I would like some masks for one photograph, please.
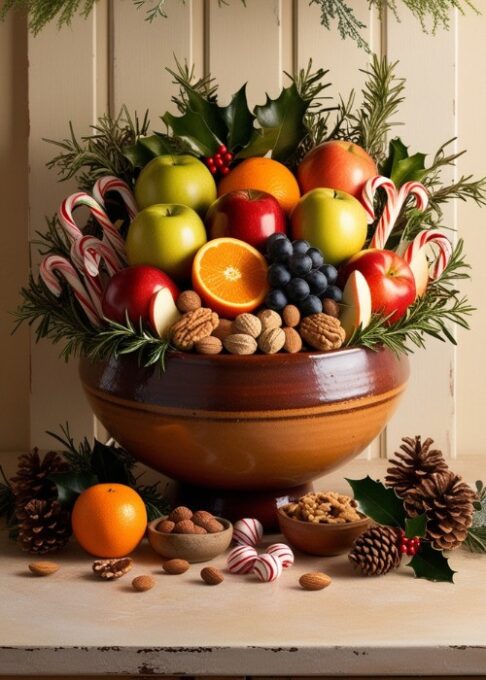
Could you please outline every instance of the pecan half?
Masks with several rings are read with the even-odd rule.
[[[328,351],[337,349],[341,347],[345,339],[345,332],[341,325],[340,321],[336,318],[323,313],[317,313],[309,316],[303,319],[300,325],[299,331],[301,336],[307,344],[316,349],[323,351]]]
[[[106,580],[111,580],[119,578],[132,569],[133,565],[133,560],[128,557],[123,558],[105,559],[95,560],[92,566],[93,572],[98,576]]]
[[[218,326],[219,318],[217,314],[208,308],[201,307],[185,314],[172,327],[170,332],[172,341],[176,348],[183,351],[188,351],[192,350],[196,342],[211,335],[212,331]]]

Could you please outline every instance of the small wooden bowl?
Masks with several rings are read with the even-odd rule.
[[[362,514],[362,519],[354,522],[339,524],[316,524],[291,518],[280,508],[277,513],[280,529],[289,542],[295,547],[301,551],[312,555],[327,556],[339,555],[349,551],[354,541],[370,525],[370,519]]]
[[[157,530],[156,527],[165,517],[160,517],[148,523],[148,538],[151,546],[156,553],[167,559],[177,558],[186,560],[191,563],[205,562],[209,561],[226,550],[231,543],[233,532],[233,525],[227,519],[215,517],[225,527],[221,532],[209,534],[185,534],[165,533]]]

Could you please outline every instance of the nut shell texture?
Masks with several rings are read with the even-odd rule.
[[[304,318],[300,325],[300,334],[307,344],[315,349],[323,351],[329,351],[339,349],[345,341],[345,332],[338,319],[323,313],[317,313]]]

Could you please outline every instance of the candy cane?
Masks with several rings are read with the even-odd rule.
[[[85,273],[93,278],[99,276],[99,266],[102,259],[105,263],[106,269],[110,277],[117,273],[123,266],[115,252],[105,243],[93,236],[86,235],[73,242],[71,249],[71,256],[74,261],[80,263]]]
[[[94,199],[102,206],[105,207],[105,195],[109,192],[116,192],[121,198],[126,208],[130,221],[134,218],[138,211],[134,196],[128,184],[123,180],[114,176],[106,176],[97,180],[92,191]]]
[[[91,323],[95,326],[100,326],[100,316],[92,302],[89,294],[72,264],[64,257],[57,255],[49,255],[42,260],[40,267],[40,276],[49,290],[57,297],[61,296],[62,287],[60,282],[56,273],[61,275],[72,289],[77,300]]]
[[[59,218],[63,227],[73,243],[84,235],[76,223],[72,214],[74,209],[80,205],[84,205],[88,207],[92,215],[102,228],[104,236],[109,245],[124,263],[126,259],[124,241],[100,204],[92,197],[84,192],[78,192],[64,199],[59,209]]]
[[[433,268],[431,276],[431,280],[436,280],[441,276],[449,261],[452,254],[452,245],[448,238],[441,232],[437,230],[422,230],[415,238],[405,251],[403,257],[409,265],[414,260],[420,250],[430,244],[438,247],[438,256]]]
[[[374,198],[378,188],[383,188],[387,195],[387,204],[396,202],[397,196],[397,191],[395,185],[392,180],[386,177],[377,175],[377,176],[370,178],[364,185],[362,192],[361,200],[367,213],[367,218],[368,224],[373,223],[376,217],[374,209]]]

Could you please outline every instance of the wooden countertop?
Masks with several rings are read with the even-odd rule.
[[[273,584],[260,584],[250,576],[227,575],[220,587],[207,587],[199,578],[200,566],[194,564],[184,576],[167,576],[161,572],[160,559],[144,544],[134,556],[135,566],[130,575],[114,582],[101,582],[91,575],[91,559],[74,544],[54,558],[62,568],[50,578],[35,578],[27,571],[28,558],[1,533],[0,604],[0,675],[178,674],[199,675],[443,675],[476,675],[486,673],[486,556],[478,556],[461,549],[450,556],[451,565],[457,572],[454,585],[417,580],[404,565],[396,572],[376,579],[355,576],[346,557],[320,558],[296,555],[296,564]],[[384,461],[356,461],[319,482],[319,488],[348,489],[343,475],[354,478],[370,474],[378,478],[384,472]],[[310,570],[323,570],[334,579],[329,589],[318,592],[305,592],[297,585],[299,575]],[[470,459],[452,465],[470,482],[485,474],[482,461]],[[156,575],[157,586],[147,593],[135,593],[130,586],[132,576],[143,573]],[[215,566],[224,567],[224,557],[214,561]]]

